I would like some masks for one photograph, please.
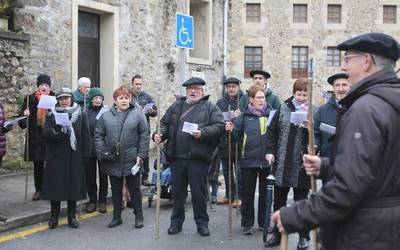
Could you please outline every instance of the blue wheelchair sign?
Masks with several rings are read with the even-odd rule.
[[[193,49],[194,47],[194,26],[193,17],[189,15],[185,15],[180,13],[176,13],[176,45],[177,47]]]

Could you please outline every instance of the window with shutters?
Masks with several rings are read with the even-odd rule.
[[[341,54],[339,50],[338,51],[336,47],[328,47],[327,50],[327,66],[333,67],[336,66],[340,66],[341,62]]]

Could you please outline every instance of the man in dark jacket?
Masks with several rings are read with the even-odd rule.
[[[329,77],[327,81],[333,88],[334,95],[330,98],[328,102],[320,107],[316,113],[314,120],[315,120],[314,124],[315,144],[316,145],[321,157],[329,157],[331,152],[331,148],[333,140],[334,135],[334,131],[330,131],[329,127],[325,125],[336,127],[336,118],[339,107],[339,101],[343,99],[346,96],[350,89],[350,84],[348,80],[348,75],[345,73],[338,73]]]
[[[270,87],[268,82],[266,81],[271,77],[270,73],[267,72],[263,70],[252,70],[250,73],[251,78],[252,76],[252,81],[254,85],[258,85],[266,89],[266,100],[269,105],[274,109],[278,109],[280,107],[281,103],[281,102],[279,98],[276,94],[274,94]],[[241,97],[240,102],[240,109],[243,113],[245,111],[249,102],[249,99],[247,94],[246,94]]]
[[[235,179],[233,174],[231,175],[231,187],[229,188],[229,152],[228,138],[227,133],[224,133],[218,146],[218,155],[220,159],[222,167],[225,184],[225,196],[217,200],[217,204],[229,204],[229,196],[231,200],[237,199],[235,189],[236,191],[236,186]],[[217,106],[227,115],[230,104],[231,111],[238,111],[239,105],[239,101],[243,94],[242,93],[239,88],[241,81],[234,77],[230,77],[223,81],[223,85],[226,87],[226,92],[222,98],[217,101]],[[236,143],[231,143],[231,159],[232,163],[235,163],[235,157]],[[224,120],[230,119],[232,120],[236,115],[230,115],[232,116],[225,115]],[[234,207],[237,203],[233,202]],[[230,170],[233,172],[233,168]],[[240,112],[236,112],[236,114]],[[238,173],[239,176],[239,170]]]
[[[133,100],[142,107],[147,121],[149,125],[149,134],[150,132],[150,117],[155,117],[157,114],[157,108],[155,103],[150,95],[146,93],[142,90],[143,80],[142,76],[137,74],[138,75],[133,76],[132,80],[133,94]],[[148,179],[149,175],[149,159],[147,156],[143,164],[144,172],[142,176],[142,185],[146,186],[150,186],[150,183]]]
[[[206,197],[207,199],[207,174],[212,155],[217,146],[224,129],[223,115],[219,108],[208,100],[209,96],[203,96],[205,81],[200,78],[192,77],[181,85],[186,87],[186,97],[180,98],[170,106],[161,120],[160,134],[154,134],[154,141],[157,143],[167,140],[166,151],[166,157],[170,162],[172,174],[172,196],[174,201],[173,210],[171,217],[171,224],[168,230],[168,234],[175,234],[180,232],[185,218],[185,212],[184,205],[186,197],[188,184],[190,184],[194,216],[198,233],[202,236],[209,236],[209,231],[208,226],[209,218],[207,212]]]
[[[323,246],[328,249],[398,249],[400,245],[400,232],[397,228],[400,220],[400,181],[398,177],[400,157],[400,147],[398,147],[398,139],[400,135],[400,82],[393,69],[395,62],[400,58],[400,46],[392,37],[381,33],[368,33],[348,40],[338,45],[338,49],[345,51],[343,70],[348,73],[352,88],[348,95],[340,102],[345,108],[340,114],[336,136],[337,144],[334,149],[335,155],[330,159],[333,166],[332,179],[308,200],[300,201],[289,207],[283,208],[274,214],[273,219],[278,225],[280,232],[293,232],[308,228],[313,228],[334,223],[340,223],[337,232],[334,244]],[[315,175],[321,163],[320,157],[304,155],[304,164],[305,168],[315,167]]]

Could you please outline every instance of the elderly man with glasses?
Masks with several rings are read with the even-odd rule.
[[[381,33],[367,33],[348,40],[338,45],[339,50],[345,51],[344,63],[341,68],[348,73],[352,88],[348,94],[339,102],[343,107],[339,114],[334,150],[335,154],[329,160],[309,155],[304,155],[304,165],[307,173],[317,175],[325,169],[331,170],[331,179],[315,194],[307,200],[300,201],[289,207],[282,208],[273,215],[273,219],[278,225],[279,231],[292,233],[296,231],[334,224],[338,225],[333,240],[330,244],[321,246],[325,249],[398,249],[400,245],[400,232],[399,228],[400,214],[400,180],[399,176],[400,150],[398,143],[400,135],[400,82],[394,71],[394,66],[400,55],[400,47],[397,41],[391,36]]]
[[[204,96],[204,89],[205,81],[200,78],[192,77],[181,85],[186,88],[186,96],[179,98],[170,106],[161,120],[160,130],[160,134],[154,134],[154,140],[157,144],[167,140],[166,149],[166,156],[171,165],[172,179],[172,196],[174,203],[171,218],[171,224],[168,230],[168,234],[176,234],[180,232],[185,218],[185,210],[184,206],[187,193],[187,186],[190,185],[193,206],[194,218],[197,225],[197,232],[202,236],[209,236],[210,233],[208,227],[209,218],[207,212],[206,198],[208,194],[207,189],[207,179],[208,169],[213,153],[217,146],[224,130],[223,114],[219,108],[208,100],[209,96]]]

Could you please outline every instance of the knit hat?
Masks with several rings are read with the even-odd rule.
[[[101,96],[104,100],[104,96],[100,88],[94,87],[95,88],[91,88],[88,95],[89,95],[89,101],[92,101],[93,98],[97,96]]]
[[[50,88],[51,84],[51,81],[50,76],[44,74],[40,74],[37,78],[37,86],[38,88],[40,84],[48,84]]]

